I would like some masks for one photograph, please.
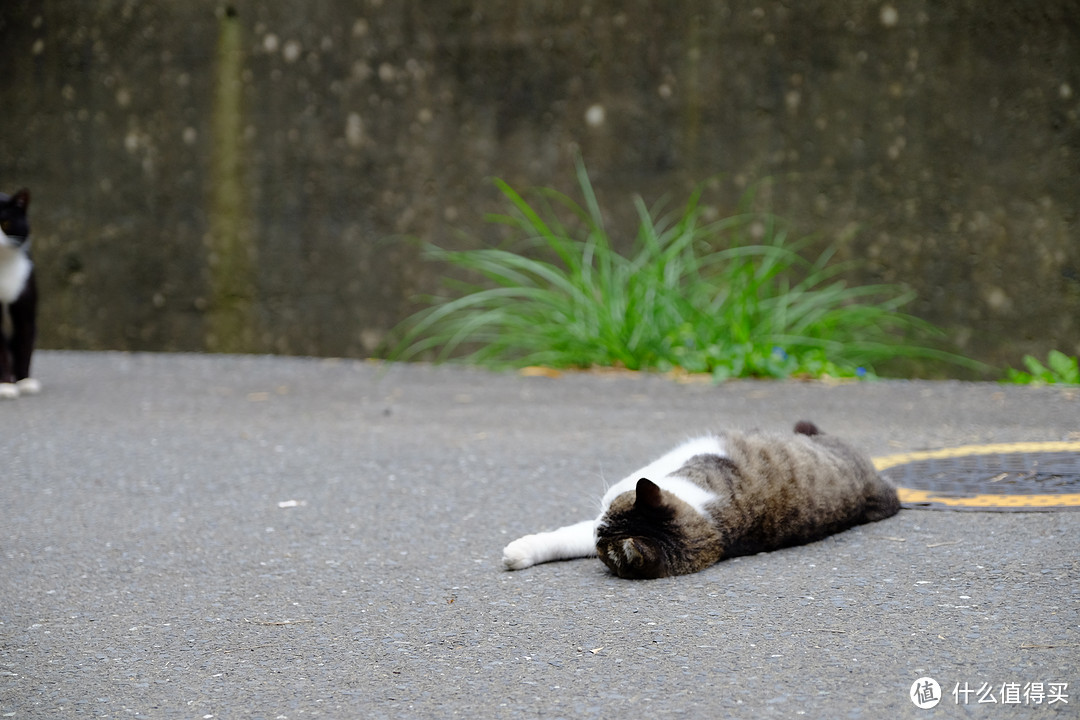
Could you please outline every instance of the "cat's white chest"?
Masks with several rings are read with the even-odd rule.
[[[32,261],[18,248],[0,244],[0,302],[8,304],[14,302],[22,293],[32,269]]]
[[[601,518],[616,496],[636,488],[637,480],[643,477],[648,478],[664,490],[671,492],[700,512],[705,513],[705,506],[716,499],[715,494],[676,474],[693,456],[704,454],[726,456],[726,449],[722,439],[715,436],[706,436],[687,441],[655,461],[633,473],[609,488],[602,500]]]

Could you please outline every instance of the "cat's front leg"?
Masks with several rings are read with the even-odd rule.
[[[41,390],[41,382],[34,378],[26,377],[16,382],[15,385],[20,395],[30,395],[39,393]]]
[[[528,535],[517,539],[507,545],[503,552],[503,562],[509,570],[519,570],[550,561],[596,556],[595,533],[595,520],[588,520],[552,531]]]

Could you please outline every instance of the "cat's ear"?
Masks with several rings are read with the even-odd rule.
[[[29,189],[23,188],[12,196],[12,202],[18,207],[24,210],[28,208],[30,197]]]
[[[646,478],[640,478],[637,483],[636,492],[635,506],[640,508],[651,509],[657,509],[663,505],[662,493],[660,487]]]

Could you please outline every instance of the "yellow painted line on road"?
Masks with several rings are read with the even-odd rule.
[[[979,494],[963,496],[953,496],[943,492],[900,487],[897,492],[902,503],[922,505],[939,505],[948,507],[972,509],[979,508],[1080,508],[1080,494]],[[881,471],[904,464],[926,460],[959,458],[980,455],[992,455],[1024,453],[1080,452],[1080,442],[1070,441],[1004,443],[962,446],[937,450],[902,453],[872,459],[875,467]]]
[[[975,455],[1004,454],[1027,452],[1061,452],[1080,451],[1080,441],[1051,441],[1049,442],[1035,442],[1005,443],[961,446],[929,451],[920,451],[891,455],[873,459],[876,468],[880,471],[898,465],[922,460],[954,458]]]
[[[942,495],[938,492],[905,488],[898,488],[899,499],[902,503],[923,504],[939,504],[956,507],[1006,507],[1023,508],[1080,507],[1080,494],[1027,494],[1015,495],[979,494],[962,497]]]

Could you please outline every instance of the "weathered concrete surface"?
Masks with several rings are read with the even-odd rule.
[[[1074,439],[1080,431],[1080,396],[1074,391],[959,383],[887,382],[846,385],[740,382],[714,387],[623,375],[568,375],[556,380],[443,368],[259,357],[46,353],[37,362],[44,393],[0,405],[0,508],[0,715],[7,717],[381,718],[950,717],[964,714],[950,694],[957,684],[969,686],[1068,682],[1069,704],[994,706],[994,718],[1075,717],[1080,696],[1080,513],[992,514],[913,511],[811,545],[725,562],[696,575],[657,581],[623,581],[608,575],[599,560],[555,563],[512,574],[499,568],[502,544],[521,533],[589,517],[604,486],[688,435],[724,426],[782,427],[803,416],[879,455],[966,443]],[[936,678],[946,695],[932,715],[911,705],[908,688],[922,675]]]
[[[1080,7],[1075,0],[1020,4],[913,0],[862,4],[831,2],[534,3],[466,2],[105,2],[10,0],[0,18],[3,81],[0,85],[0,188],[30,185],[43,293],[43,344],[58,348],[190,350],[209,348],[339,356],[367,356],[410,309],[409,297],[435,288],[438,271],[420,266],[404,234],[447,244],[460,228],[488,243],[497,239],[482,217],[498,205],[488,177],[573,191],[572,158],[582,152],[616,227],[629,228],[632,194],[678,201],[695,183],[717,177],[707,201],[716,213],[732,212],[743,189],[771,177],[764,199],[805,233],[847,239],[842,255],[867,261],[860,280],[908,283],[920,293],[916,313],[945,327],[961,350],[991,362],[1018,366],[1023,352],[1080,351],[1080,235],[1076,198],[1080,196]],[[236,60],[240,67],[233,126],[218,123],[222,87],[231,87]],[[247,336],[224,333],[220,321],[242,319]],[[231,205],[229,194],[239,186],[247,195]],[[238,167],[221,161],[239,151]]]

